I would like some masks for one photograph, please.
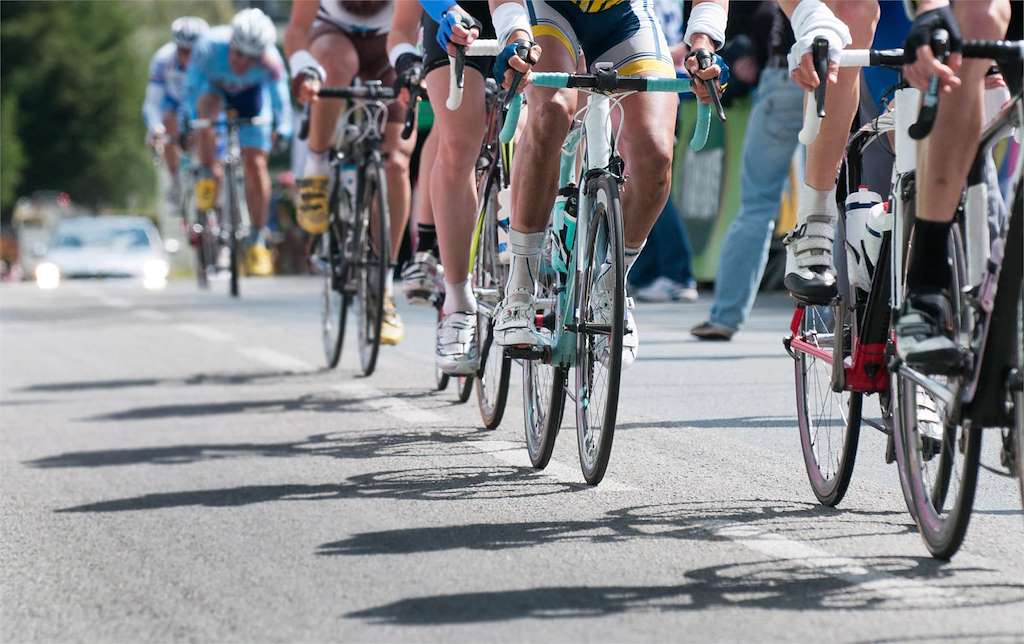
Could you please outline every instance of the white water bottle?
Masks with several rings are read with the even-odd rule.
[[[871,282],[881,246],[882,233],[891,228],[891,218],[887,212],[879,194],[861,186],[858,190],[847,197],[845,204],[847,259],[848,276],[851,286],[866,291],[870,290]]]
[[[509,248],[509,237],[511,202],[511,191],[509,187],[505,187],[498,192],[498,212],[497,243],[498,259],[500,264],[507,265],[510,263],[511,259]]]

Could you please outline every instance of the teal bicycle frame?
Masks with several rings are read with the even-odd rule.
[[[621,178],[610,166],[615,158],[615,143],[611,127],[612,94],[584,89],[590,94],[582,123],[576,120],[561,148],[559,179],[560,192],[551,211],[552,253],[550,258],[542,258],[541,273],[557,273],[559,287],[555,298],[537,300],[538,309],[554,310],[556,322],[549,356],[545,355],[545,362],[565,367],[572,366],[576,357],[575,303],[576,275],[583,259],[579,257],[576,230],[588,230],[590,206],[586,188],[588,180],[578,181],[574,195],[561,195],[575,176],[588,177],[596,170],[611,174],[621,183]],[[711,119],[711,107],[699,102],[697,124],[689,146],[698,152],[706,145]],[[648,78],[646,90],[679,93],[691,91],[690,78]],[[560,89],[567,87],[571,75],[562,73],[533,73],[530,80],[536,86]],[[512,140],[523,100],[520,94],[512,102],[500,136],[502,141]],[[585,156],[577,174],[579,144],[586,139]],[[561,239],[567,254],[563,257],[554,247]],[[617,95],[632,93],[627,90]]]

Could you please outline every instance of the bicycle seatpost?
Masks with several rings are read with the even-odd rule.
[[[923,96],[917,121],[910,126],[908,131],[912,139],[921,140],[927,137],[933,128],[937,113],[940,93],[939,88],[939,79],[937,75],[932,75],[929,80],[928,86]],[[933,54],[944,63],[948,54],[949,36],[948,32],[942,29],[938,29],[932,34],[931,47]]]
[[[718,93],[714,79],[701,80],[710,96],[718,118],[721,122],[725,122],[727,118]],[[700,70],[706,69],[713,64],[714,58],[712,54],[703,49],[697,49],[694,53]]]
[[[814,69],[818,77],[819,82],[818,86],[814,89],[814,95],[816,106],[816,110],[818,118],[824,118],[826,114],[825,110],[826,92],[828,81],[828,57],[829,49],[828,42],[825,38],[819,37],[813,41],[811,49],[812,59]]]

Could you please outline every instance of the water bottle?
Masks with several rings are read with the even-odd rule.
[[[349,160],[343,160],[340,171],[341,191],[341,197],[347,207],[342,208],[342,215],[349,221],[354,220],[355,202],[355,198],[358,178],[357,171],[357,166]]]
[[[511,191],[509,187],[505,187],[498,192],[498,215],[497,242],[498,260],[500,264],[505,265],[510,264],[511,258],[509,247],[509,237],[511,202]]]
[[[567,274],[571,271],[569,264],[574,243],[576,223],[576,209],[575,194],[569,195],[575,191],[575,186],[570,185],[560,190],[554,205],[553,220],[554,246],[552,250],[552,264],[560,273]]]
[[[879,194],[862,186],[848,196],[845,203],[847,258],[848,277],[851,286],[866,291],[870,290],[871,282],[881,246],[882,233],[892,228],[892,219],[888,214]]]

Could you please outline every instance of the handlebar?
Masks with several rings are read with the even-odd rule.
[[[328,99],[361,100],[366,101],[387,101],[396,99],[397,93],[393,87],[382,85],[378,80],[364,85],[357,85],[345,87],[323,87],[317,93],[318,97]],[[311,101],[304,106],[298,137],[301,141],[308,137]]]
[[[651,78],[627,76],[619,76],[612,69],[605,73],[597,74],[533,73],[530,80],[535,86],[558,89],[567,88],[574,88],[609,94],[617,92],[666,92],[679,93],[691,91],[692,80],[688,78]],[[701,151],[706,144],[710,128],[711,109],[706,103],[698,102],[698,116],[696,128],[689,146],[695,151]],[[509,113],[501,133],[501,140],[506,143],[514,132],[522,97],[517,95],[510,105]]]
[[[497,56],[503,47],[496,39],[483,40],[479,39],[467,46],[456,45],[456,56],[449,56],[450,68],[449,75],[450,81],[448,98],[446,102],[446,108],[453,112],[460,107],[462,101],[464,85],[464,79],[465,57],[469,56],[484,57],[490,57]]]

